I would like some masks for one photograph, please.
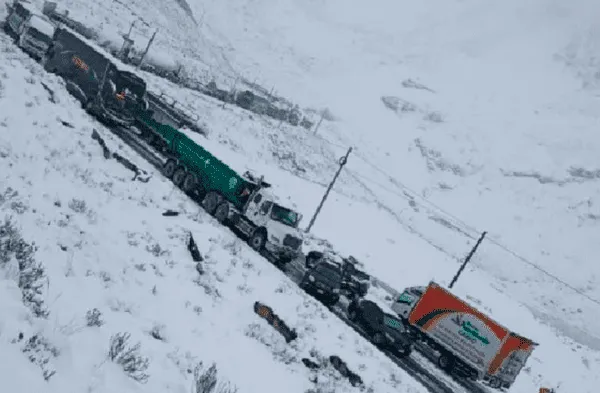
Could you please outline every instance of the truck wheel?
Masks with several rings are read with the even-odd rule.
[[[185,168],[181,166],[179,166],[175,171],[172,178],[174,183],[177,187],[181,188],[182,184],[185,179],[187,172]]]
[[[348,309],[348,311],[347,315],[349,320],[354,323],[355,322],[356,322],[358,318],[358,314],[356,308],[354,307],[352,307]]]
[[[145,141],[151,146],[154,146],[156,142],[156,136],[153,131],[153,130],[150,129],[150,130],[145,127],[144,126],[144,130],[142,132],[142,136]]]
[[[95,117],[96,117],[97,111],[97,109],[93,99],[89,99],[85,104],[84,107],[85,111],[91,115]]]
[[[167,178],[171,179],[173,176],[177,168],[177,164],[175,160],[171,159],[168,159],[164,165],[163,168],[163,173]]]
[[[266,241],[266,233],[262,230],[255,230],[248,242],[252,249],[253,248],[255,251],[260,252],[264,248]]]
[[[202,205],[205,210],[208,214],[213,215],[218,205],[219,199],[218,194],[214,192],[209,192],[204,198],[202,202]]]
[[[197,178],[195,174],[188,172],[183,182],[181,187],[184,192],[189,194],[190,193],[196,189],[197,182]]]
[[[285,256],[286,257],[279,257],[277,260],[277,264],[281,266],[284,266],[291,262],[293,259],[289,257]]]
[[[327,306],[332,307],[336,305],[339,301],[339,296],[335,295],[329,299],[328,298],[327,305]]]
[[[495,378],[497,377],[492,377],[489,382],[489,386],[494,389],[500,389],[500,388],[502,384],[500,380],[501,379]]]
[[[219,204],[214,214],[214,215],[218,222],[219,222],[224,225],[226,222],[229,215],[229,204],[226,202],[221,202],[223,203]]]
[[[380,346],[384,344],[385,340],[385,338],[382,333],[378,332],[376,332],[373,336],[372,340],[373,342],[376,346]]]
[[[442,353],[439,357],[437,362],[440,369],[441,369],[447,372],[451,371],[453,367],[453,360],[452,356],[446,353]]]

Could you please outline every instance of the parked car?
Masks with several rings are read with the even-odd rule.
[[[350,299],[357,297],[364,297],[367,293],[370,286],[370,276],[356,267],[358,262],[355,258],[351,256],[344,258],[334,253],[329,252],[311,251],[305,256],[305,266],[309,269],[321,262],[324,261],[330,264],[335,264],[341,269],[342,275],[341,294]]]
[[[305,273],[300,283],[300,287],[318,300],[329,306],[335,305],[339,300],[342,281],[342,272],[339,266],[322,261],[311,268]]]
[[[395,355],[401,357],[407,356],[412,352],[413,346],[413,339],[410,333],[399,318],[393,315],[384,312],[379,305],[372,301],[363,299],[351,301],[347,311],[347,316],[350,321],[355,324],[363,330],[371,342],[381,349],[388,350]]]

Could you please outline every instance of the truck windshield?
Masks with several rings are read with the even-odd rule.
[[[299,220],[299,214],[289,209],[283,207],[277,204],[273,204],[271,212],[271,219],[282,223],[288,226],[296,228],[298,224]]]
[[[31,12],[21,4],[19,3],[17,3],[14,9],[15,13],[23,19],[25,19],[31,15]]]
[[[395,330],[402,332],[404,332],[404,327],[403,323],[399,320],[388,315],[384,315],[384,324],[389,327]]]
[[[27,34],[36,40],[47,44],[51,44],[52,40],[52,38],[46,35],[34,28],[29,28]]]

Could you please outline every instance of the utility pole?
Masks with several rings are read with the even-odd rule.
[[[341,157],[339,160],[339,167],[337,171],[327,189],[321,201],[309,223],[308,227],[305,230],[306,233],[308,233],[312,227],[326,200],[328,196],[344,166],[346,165],[348,157],[353,149],[354,148],[350,147],[349,148],[345,156]]]
[[[325,111],[323,110],[321,114],[321,116],[314,130],[313,134],[316,135],[319,128],[323,120],[325,115]]]
[[[119,58],[125,62],[127,62],[128,57],[134,42],[131,38],[131,33],[136,22],[134,19],[130,26],[130,28],[127,34],[123,36],[124,41],[118,56],[119,56]]]
[[[147,54],[151,45],[153,42],[158,31],[158,29],[156,29],[149,41],[146,48],[145,49],[137,66],[136,65],[136,69],[139,69],[141,66],[145,57]]]
[[[452,280],[449,286],[450,290],[451,289],[458,279],[460,275],[477,250],[479,246],[484,239],[487,233],[485,230],[481,235],[480,237],[465,259],[463,263]]]

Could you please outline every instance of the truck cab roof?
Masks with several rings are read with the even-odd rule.
[[[49,37],[53,37],[56,28],[54,24],[46,17],[42,15],[34,14],[30,18],[29,22],[29,26]]]

